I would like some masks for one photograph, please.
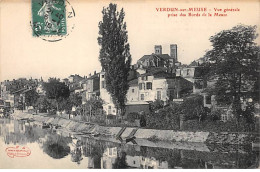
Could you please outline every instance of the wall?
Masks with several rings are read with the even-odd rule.
[[[184,142],[183,145],[187,142],[209,143],[220,144],[231,144],[250,145],[254,141],[256,137],[259,137],[259,133],[241,133],[221,132],[217,133],[213,132],[196,132],[180,131],[166,130],[144,129],[138,129],[134,135],[138,142],[138,139],[142,139],[149,140],[149,139],[162,140],[176,142]],[[71,129],[75,131],[79,131],[99,133],[102,135],[111,136],[115,136],[119,133],[122,128],[120,127],[107,127],[90,124],[86,124],[74,121],[69,123],[69,125],[65,125],[70,121],[60,118],[55,118],[46,117],[39,115],[28,114],[18,111],[11,115],[15,119],[22,119],[20,118],[26,119],[32,118],[37,121],[42,122],[48,123],[52,124],[55,123],[66,126],[66,128]],[[126,128],[124,132],[122,133],[121,137],[124,138],[128,137],[135,128]]]
[[[139,94],[139,89],[138,85],[132,85],[134,86],[130,86],[128,91],[127,94],[126,99],[127,97],[127,102],[134,102],[139,101],[139,96],[138,92]],[[132,91],[133,89],[134,91],[135,92]]]
[[[126,105],[125,110],[126,110],[125,114],[126,112],[126,115],[132,112],[140,112],[142,111],[147,113],[150,112],[149,108],[149,104],[134,104],[130,105]]]
[[[116,109],[112,101],[112,97],[111,96],[108,92],[105,87],[103,89],[102,86],[102,82],[106,83],[105,82],[105,72],[101,72],[100,75],[100,97],[104,102],[103,108],[107,115],[112,114],[112,115],[116,115]],[[111,110],[108,108],[111,107]]]

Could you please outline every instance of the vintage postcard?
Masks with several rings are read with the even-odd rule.
[[[0,0],[0,165],[0,169],[258,169],[260,158],[260,107],[259,103],[260,49],[260,0],[185,0],[96,0]]]

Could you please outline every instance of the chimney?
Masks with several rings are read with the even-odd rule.
[[[96,71],[94,71],[94,75],[96,75]]]
[[[161,55],[162,53],[162,46],[160,45],[156,45],[154,46],[155,52],[155,54]]]
[[[90,72],[89,77],[91,77],[91,73]]]
[[[174,59],[176,63],[178,61],[177,54],[177,44],[171,44],[170,47],[170,57]]]

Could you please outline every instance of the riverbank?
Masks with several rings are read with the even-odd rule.
[[[74,121],[70,119],[66,119],[59,117],[51,117],[45,114],[38,115],[34,115],[18,111],[12,114],[11,117],[15,119],[22,120],[28,120],[34,121],[39,125],[48,125],[56,127],[60,127],[69,131],[78,133],[95,135],[100,134],[101,136],[105,136],[113,138],[120,138],[125,141],[128,138],[134,138],[137,140],[146,140],[155,142],[162,141],[193,143],[223,144],[248,145],[252,143],[259,134],[255,133],[240,133],[222,132],[218,133],[212,132],[200,132],[180,131],[166,130],[148,129],[124,127],[112,127],[100,126],[96,124],[84,122]]]

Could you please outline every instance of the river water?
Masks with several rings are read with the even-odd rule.
[[[211,145],[192,143],[180,143],[180,144],[168,142],[160,143],[144,140],[135,141],[127,143],[121,143],[117,140],[98,138],[90,138],[86,136],[77,134],[62,130],[43,129],[32,122],[21,121],[6,119],[0,119],[0,168],[69,168],[82,169],[93,168],[97,169],[102,168],[106,169],[117,168],[171,169],[176,168],[193,169],[198,168],[202,169],[207,168],[259,168],[259,150],[252,150],[251,145],[244,146],[230,145]],[[26,147],[31,153],[21,157],[8,154],[7,149],[21,149]],[[170,146],[174,144],[174,149]]]

